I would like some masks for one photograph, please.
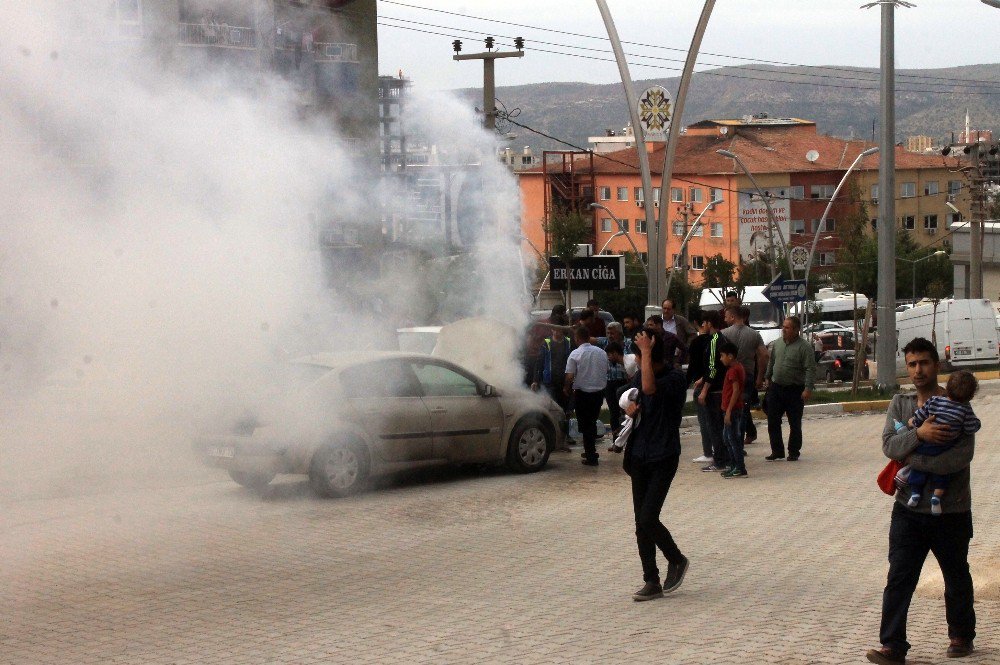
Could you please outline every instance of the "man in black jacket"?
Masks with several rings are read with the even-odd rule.
[[[636,337],[635,345],[640,355],[640,369],[630,386],[640,389],[640,402],[627,408],[628,415],[640,417],[625,451],[624,468],[631,478],[637,545],[643,571],[644,586],[632,595],[635,601],[651,600],[676,589],[681,585],[688,568],[688,560],[681,552],[659,516],[677,469],[681,450],[679,430],[687,386],[684,374],[665,360],[666,345],[659,332],[647,327]],[[657,547],[661,550],[668,562],[667,576],[661,585],[656,560]]]

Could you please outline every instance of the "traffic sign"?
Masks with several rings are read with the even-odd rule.
[[[646,139],[664,139],[669,130],[672,112],[672,105],[669,93],[666,89],[660,86],[654,86],[647,88],[638,98],[638,112],[641,128]]]
[[[763,295],[776,306],[779,306],[786,303],[792,303],[805,301],[807,292],[805,280],[785,280],[779,277],[764,289]]]

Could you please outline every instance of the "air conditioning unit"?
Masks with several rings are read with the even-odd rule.
[[[644,201],[642,200],[637,200],[636,203],[637,207],[642,208],[644,208]]]
[[[937,229],[935,228],[928,228],[927,231],[928,235],[934,235],[937,233]]]
[[[876,197],[872,199],[871,202],[874,205],[878,205],[879,203],[879,199]]]
[[[654,207],[657,208],[659,207],[659,201],[654,201]]]
[[[949,203],[954,203],[955,201],[955,195],[953,194],[948,194],[946,200]]]

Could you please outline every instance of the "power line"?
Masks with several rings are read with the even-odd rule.
[[[772,74],[778,76],[793,76],[823,79],[832,79],[873,83],[874,79],[855,76],[845,76],[807,72],[776,71],[745,65],[737,65],[739,71],[752,71]],[[461,31],[467,35],[473,32],[478,35],[480,31],[473,31],[457,27],[386,16],[381,16],[380,19],[388,20],[434,28]],[[916,82],[901,82],[905,84],[944,87],[954,93],[956,87],[979,87],[974,83],[951,80],[947,83],[936,83],[928,81]],[[588,51],[609,54],[609,50],[541,40],[532,40],[533,44]],[[649,60],[683,63],[683,59],[626,52],[625,55]],[[714,67],[725,68],[733,66],[721,63],[702,61],[697,64]],[[492,36],[513,39],[515,36],[492,33]],[[974,94],[981,94],[981,91],[958,91]],[[782,82],[794,83],[799,81],[781,79]],[[877,90],[878,88],[861,87],[857,89]],[[817,84],[812,81],[805,81],[801,83]],[[911,89],[901,89],[900,92],[909,92]],[[636,63],[640,66],[652,66],[642,63]],[[755,79],[759,80],[780,80],[778,79]],[[672,70],[679,70],[679,68],[668,68]],[[856,72],[864,75],[868,72]],[[543,52],[554,53],[553,51],[541,51]],[[994,86],[1000,85],[997,81]],[[577,55],[567,53],[564,55]]]
[[[381,2],[417,10],[432,12],[486,22],[493,23],[594,40],[607,41],[607,37],[561,30],[552,28],[514,22],[419,6],[395,0],[380,0]],[[702,51],[701,55],[783,66],[806,67],[816,67],[833,71],[858,72],[854,68],[839,66],[818,66],[782,61],[708,52]],[[656,44],[622,40],[622,43],[635,46],[687,53],[686,49]],[[952,81],[954,79],[924,74],[908,74],[897,72],[896,78],[912,78],[932,80]],[[988,85],[997,85],[998,81],[990,81],[971,79],[964,79],[969,83],[978,83]],[[871,72],[872,76],[878,77],[878,72]],[[877,79],[871,79],[874,83]]]
[[[701,70],[698,74],[775,83],[819,86],[823,87],[878,92],[878,87],[855,86],[830,83],[790,80],[779,78],[766,78],[709,70]],[[591,60],[615,63],[614,59],[547,49],[532,48],[532,52],[539,52]],[[461,35],[434,31],[389,23],[385,23],[380,20],[377,24],[387,27],[454,38]],[[903,92],[927,94],[943,94],[954,95],[957,91],[939,90],[901,89],[898,92]],[[631,62],[630,65],[663,70],[678,71],[682,68],[637,62]],[[964,94],[977,95],[1000,95],[1000,91],[993,92],[987,91],[959,91]]]

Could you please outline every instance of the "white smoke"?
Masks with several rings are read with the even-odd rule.
[[[0,481],[13,493],[41,479],[51,487],[187,466],[189,435],[240,406],[263,398],[273,364],[313,351],[383,345],[391,319],[360,318],[357,300],[329,290],[317,245],[316,214],[335,206],[338,218],[380,225],[376,184],[355,169],[356,158],[342,148],[335,127],[299,117],[295,93],[276,78],[258,77],[251,86],[241,86],[225,71],[196,78],[177,74],[154,58],[122,52],[101,41],[104,2],[43,1],[0,5],[0,167],[5,175],[0,182],[0,417],[8,426],[0,437]],[[513,178],[494,162],[491,137],[477,128],[472,113],[451,99],[439,99],[412,111],[444,153],[483,164],[487,186],[481,203],[492,228],[474,252],[475,280],[434,285],[457,313],[484,313],[514,324],[523,320],[516,233],[518,201]],[[412,293],[412,274],[376,286],[383,295]]]

